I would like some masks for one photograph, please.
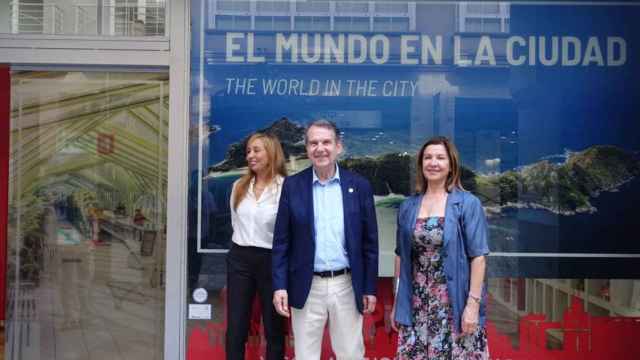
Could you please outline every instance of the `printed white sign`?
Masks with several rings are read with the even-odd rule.
[[[211,304],[189,304],[188,315],[189,319],[199,319],[210,320],[212,311]]]

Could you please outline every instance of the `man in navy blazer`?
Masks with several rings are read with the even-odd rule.
[[[376,282],[378,274],[378,233],[372,187],[366,179],[337,165],[337,157],[342,151],[342,143],[336,125],[326,120],[316,120],[307,127],[305,138],[307,154],[312,163],[311,167],[285,179],[281,195],[274,233],[272,260],[274,295],[274,306],[281,315],[292,318],[296,358],[307,360],[319,359],[324,328],[328,318],[333,351],[339,359],[364,359],[364,343],[362,337],[362,314],[374,312],[376,301]]]

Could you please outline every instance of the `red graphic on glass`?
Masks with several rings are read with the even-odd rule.
[[[574,296],[571,305],[564,314],[562,321],[555,322],[547,321],[545,314],[530,314],[519,319],[519,336],[514,346],[515,339],[499,332],[493,322],[487,321],[487,328],[491,360],[598,360],[605,359],[628,360],[640,359],[640,318],[623,317],[591,316],[584,311],[583,300]],[[389,315],[393,303],[391,282],[389,278],[381,278],[378,282],[378,303],[374,313],[365,317],[363,329],[366,349],[365,357],[369,360],[394,359],[397,343],[397,334],[389,328]],[[187,360],[198,360],[224,358],[224,339],[226,327],[226,315],[222,322],[210,322],[204,327],[193,328],[188,335]],[[265,349],[265,343],[260,324],[260,304],[256,301],[254,305],[246,354],[246,359],[259,360]],[[329,336],[325,329],[321,360],[336,359],[331,350]],[[287,360],[294,359],[293,339],[290,325],[286,336]],[[227,304],[224,290],[221,296],[221,305]]]

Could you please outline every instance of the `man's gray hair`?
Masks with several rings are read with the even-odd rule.
[[[323,118],[319,118],[308,123],[305,129],[305,145],[308,140],[308,132],[310,128],[314,126],[324,128],[333,131],[335,136],[336,142],[342,142],[340,131],[334,122]]]

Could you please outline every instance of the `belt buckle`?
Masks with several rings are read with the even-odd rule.
[[[332,270],[331,273],[331,277],[334,277],[342,275],[347,274],[347,269],[345,268],[337,270]]]

